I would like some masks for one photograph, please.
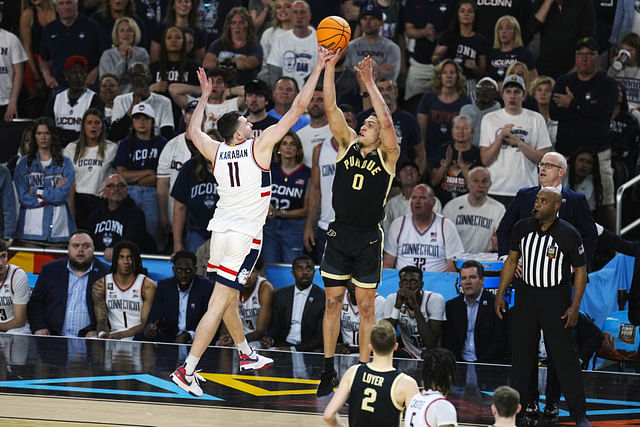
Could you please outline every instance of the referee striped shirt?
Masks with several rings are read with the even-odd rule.
[[[579,267],[586,264],[583,245],[578,231],[569,223],[561,219],[557,218],[546,231],[542,231],[538,222],[535,218],[531,217],[519,221],[513,228],[511,243],[511,250],[521,253],[523,269],[523,281],[530,286],[540,288],[547,288],[566,284],[570,284],[571,274],[571,267]]]

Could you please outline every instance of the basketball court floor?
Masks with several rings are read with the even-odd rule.
[[[171,382],[168,376],[187,355],[187,346],[124,341],[72,339],[53,337],[0,335],[0,426],[184,426],[324,426],[321,414],[329,400],[315,398],[315,390],[323,363],[321,354],[268,351],[263,352],[276,360],[275,366],[247,374],[239,374],[236,349],[215,347],[209,348],[202,358],[199,367],[207,382],[203,384],[204,395],[197,398],[184,392]],[[640,426],[640,375],[614,372],[585,372],[584,377],[589,416],[594,426]],[[509,366],[459,364],[455,390],[448,396],[456,406],[459,422],[464,425],[487,425],[493,422],[490,412],[491,390],[508,382]],[[394,366],[419,379],[421,367],[417,361],[397,359]],[[540,417],[538,426],[572,424],[563,401],[559,419],[548,421]],[[357,360],[357,355],[337,357],[341,373]],[[540,369],[540,383],[544,384],[547,369]]]

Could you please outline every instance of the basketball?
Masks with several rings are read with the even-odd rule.
[[[317,28],[317,38],[320,44],[326,49],[330,50],[345,49],[350,40],[351,32],[349,24],[345,19],[339,16],[330,16],[323,19],[319,24]]]

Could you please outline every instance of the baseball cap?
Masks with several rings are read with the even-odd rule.
[[[198,99],[194,99],[190,101],[189,101],[186,107],[185,108],[185,113],[191,111],[196,108],[196,107],[198,104]]]
[[[484,77],[478,81],[476,85],[477,88],[481,87],[482,83],[484,83],[486,82],[492,85],[495,89],[496,90],[498,90],[498,85],[496,81],[493,78],[489,77]]]
[[[67,59],[64,66],[64,70],[66,71],[74,67],[77,63],[81,63],[83,66],[83,68],[86,72],[88,69],[88,62],[86,58],[82,56],[75,55],[67,58]]]
[[[363,5],[360,11],[358,20],[364,16],[369,15],[373,16],[378,19],[383,20],[383,15],[382,10],[375,1],[370,1]]]
[[[136,115],[137,114],[143,114],[151,118],[154,118],[154,111],[151,105],[147,103],[143,102],[136,104],[132,109],[131,117],[132,115],[132,117]]]
[[[261,95],[267,97],[270,91],[270,89],[267,84],[263,81],[258,79],[254,79],[244,85],[245,94],[254,94]]]
[[[517,86],[525,92],[526,92],[525,84],[523,79],[519,76],[515,74],[512,74],[508,76],[503,80],[503,85],[502,89],[504,90],[507,86],[511,85],[515,85]]]
[[[584,37],[579,39],[576,45],[576,50],[578,50],[583,47],[586,47],[593,51],[598,51],[598,44],[596,40],[594,38],[590,37]]]

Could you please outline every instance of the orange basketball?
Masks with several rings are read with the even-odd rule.
[[[323,47],[329,50],[345,49],[350,40],[351,32],[349,24],[345,19],[339,16],[330,16],[323,19],[319,24],[317,28],[317,38]]]

